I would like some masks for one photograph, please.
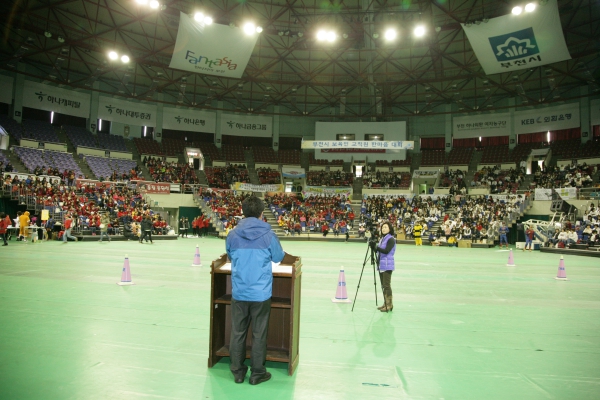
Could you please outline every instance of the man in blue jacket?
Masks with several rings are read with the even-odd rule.
[[[228,235],[226,241],[226,250],[231,262],[232,301],[231,308],[232,323],[229,349],[230,355],[230,367],[236,383],[243,383],[248,369],[244,364],[246,353],[246,340],[249,326],[252,322],[251,375],[248,383],[255,385],[269,380],[272,376],[265,368],[267,345],[267,333],[270,315],[273,277],[271,262],[281,262],[285,254],[270,225],[262,220],[264,205],[260,199],[254,196],[250,196],[242,202],[242,210],[245,217]]]

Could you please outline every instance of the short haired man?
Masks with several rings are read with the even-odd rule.
[[[265,368],[267,345],[267,333],[271,307],[272,285],[273,279],[271,262],[281,262],[285,254],[270,225],[262,220],[264,205],[261,199],[251,195],[241,203],[244,217],[228,235],[226,241],[226,249],[232,265],[231,273],[232,291],[231,316],[232,321],[229,352],[230,352],[230,367],[236,383],[243,383],[248,368],[244,364],[246,353],[246,339],[249,326],[252,322],[252,340],[250,384],[255,385],[269,380],[272,376]]]

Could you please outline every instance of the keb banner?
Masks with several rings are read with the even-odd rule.
[[[557,0],[548,0],[544,5],[538,4],[534,12],[527,12],[517,15],[510,14],[490,19],[487,23],[462,25],[464,31],[478,59],[486,74],[493,74],[533,68],[548,64],[571,59],[564,37],[558,9]]]
[[[186,109],[182,109],[163,107],[163,129],[169,129],[185,131],[215,133],[216,129],[216,113],[210,112]]]
[[[4,75],[0,75],[0,103],[12,104],[12,100],[13,86],[14,80],[12,77]]]
[[[283,192],[283,185],[279,184],[268,184],[258,185],[246,183],[237,182],[233,185],[233,189],[239,191],[265,192]]]
[[[592,126],[599,125],[600,125],[600,99],[595,99],[597,100],[592,100],[590,103],[590,121]]]
[[[148,126],[152,127],[156,126],[156,105],[136,102],[101,96],[99,97],[98,118],[100,119],[117,122],[125,124],[129,124],[141,126]]]
[[[221,114],[221,133],[224,135],[261,137],[272,137],[272,118],[263,116],[242,115],[230,114]]]
[[[247,35],[240,28],[217,24],[206,25],[181,12],[176,42],[169,68],[204,74],[233,78],[241,78],[251,56],[259,34]]]
[[[284,167],[286,166],[282,167],[282,176],[288,178],[305,178],[306,174],[304,168],[298,167]]]
[[[510,133],[510,124],[511,118],[509,113],[503,113],[499,114],[471,115],[460,117],[453,117],[453,123],[452,134],[454,139],[478,137],[503,136],[508,136]]]
[[[578,103],[573,103],[552,107],[543,108],[521,111],[514,112],[515,124],[515,133],[519,134],[541,132],[545,131],[575,128],[580,126],[580,115]]]
[[[352,190],[349,188],[324,187],[314,186],[306,186],[302,192],[304,197],[311,196],[329,196],[340,195],[348,197],[352,194]]]
[[[378,149],[401,150],[409,150],[414,149],[414,141],[357,141],[344,140],[340,141],[302,141],[301,148],[304,149]]]
[[[64,89],[44,84],[29,81],[25,81],[23,91],[23,106],[49,111],[53,111],[62,114],[70,115],[85,118],[89,118],[90,113],[91,101],[89,94]]]

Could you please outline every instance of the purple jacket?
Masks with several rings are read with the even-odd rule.
[[[395,249],[396,249],[395,240],[392,235],[388,234],[381,239],[379,244],[378,249],[380,253],[380,260],[379,267],[380,271],[395,271],[394,259]],[[386,248],[390,239],[394,244],[390,251],[386,253]]]

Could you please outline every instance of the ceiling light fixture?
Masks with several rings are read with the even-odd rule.
[[[523,10],[522,11],[522,7],[519,6],[515,6],[512,10],[513,11],[511,11],[513,15],[519,15],[521,14]]]
[[[525,12],[533,12],[535,10],[536,6],[536,4],[532,2],[533,3],[530,3],[526,4],[525,8]]]
[[[418,25],[420,26],[415,27],[414,31],[414,35],[417,37],[421,37],[425,35],[425,31],[426,31],[424,26],[422,25]]]
[[[389,28],[391,29],[387,29],[384,34],[384,38],[388,41],[392,41],[396,39],[397,35],[397,31],[394,29]]]

